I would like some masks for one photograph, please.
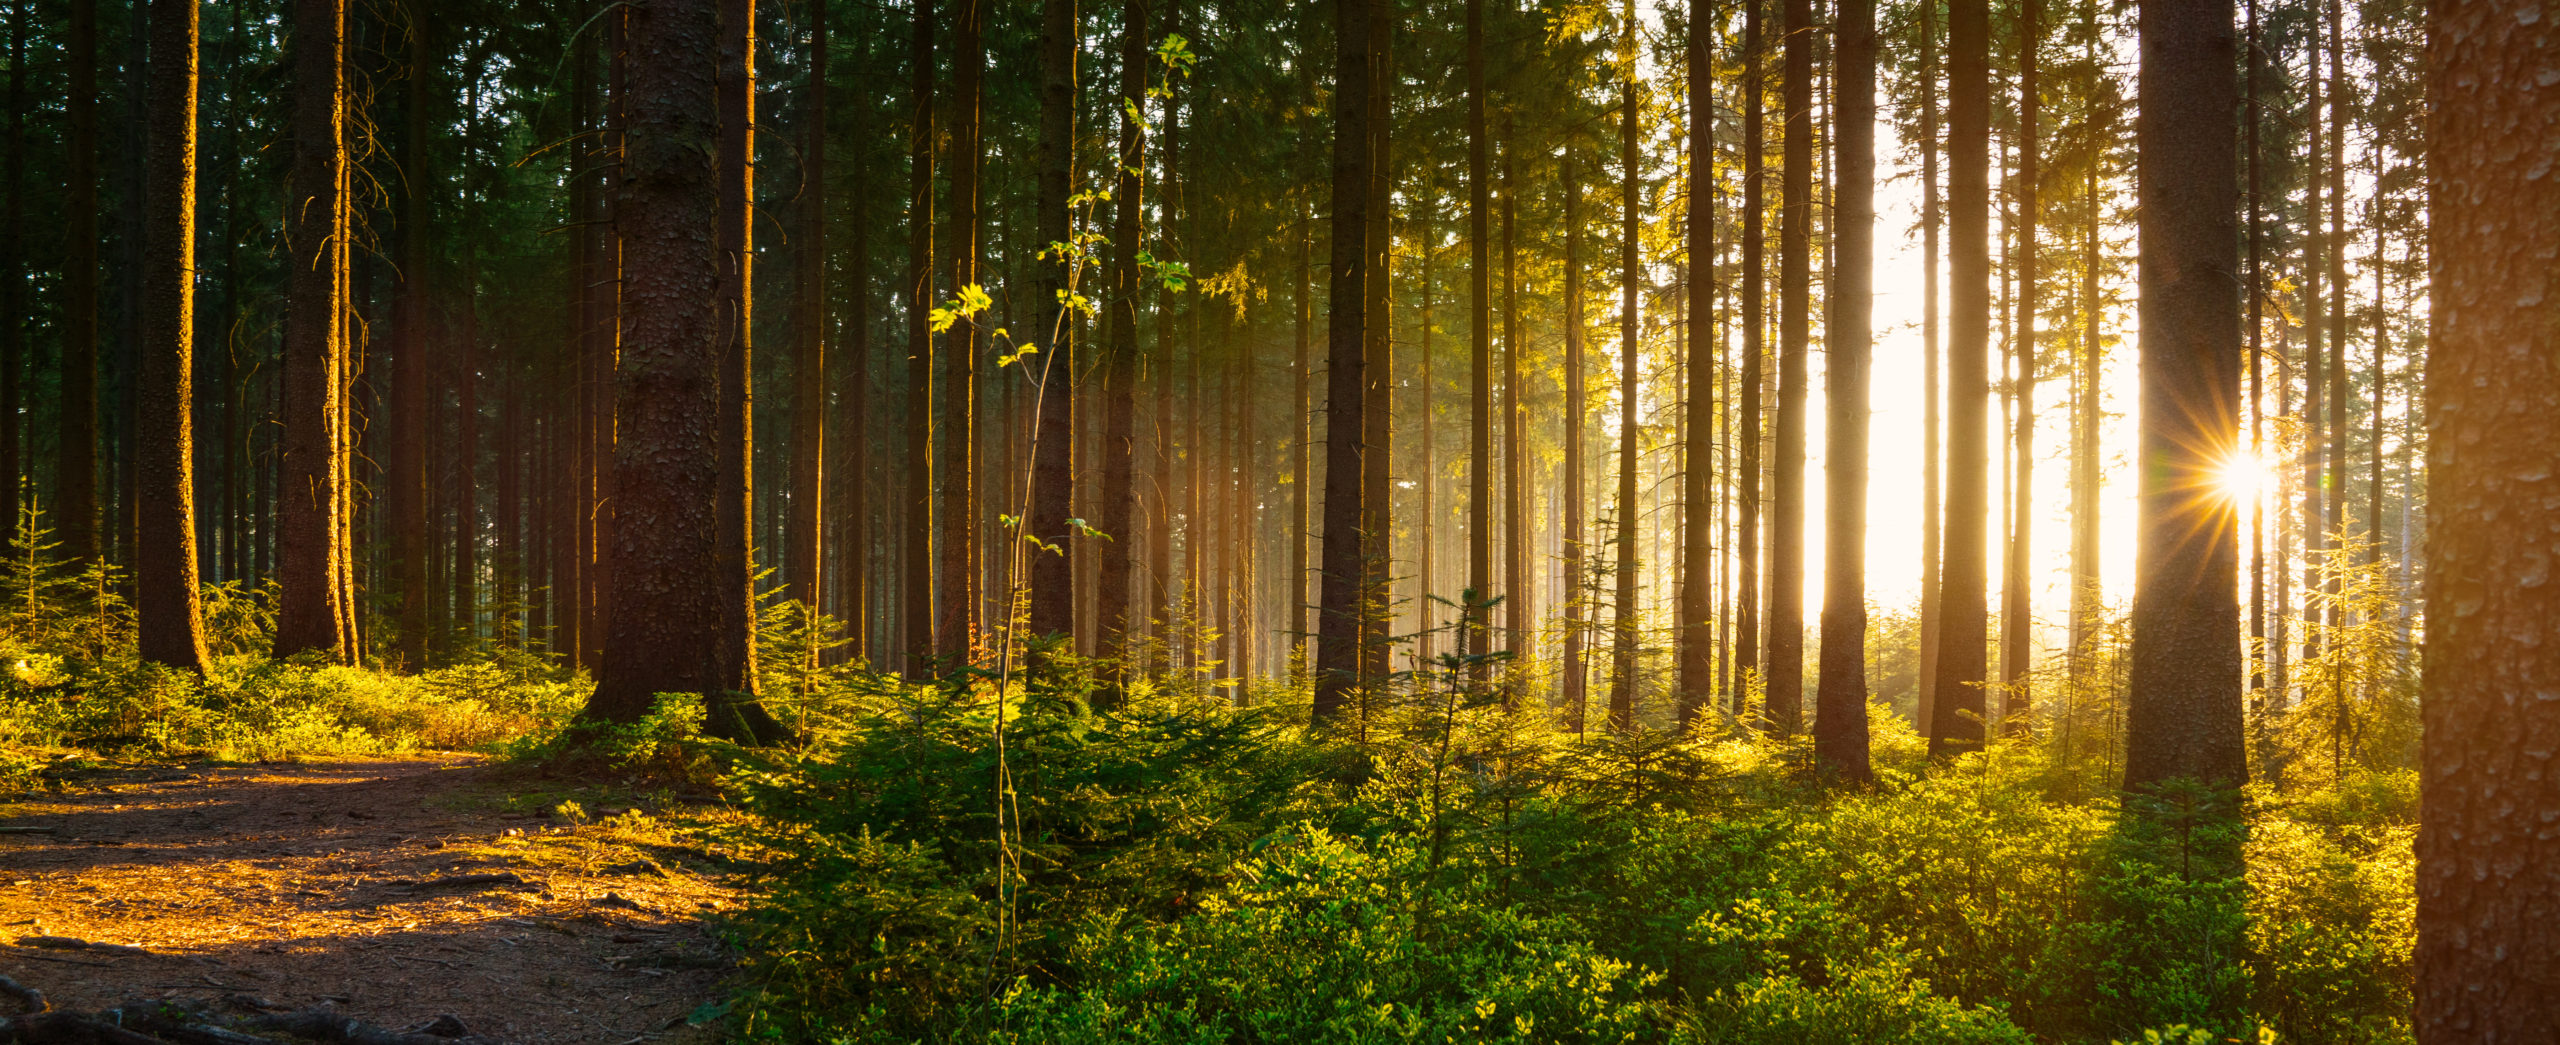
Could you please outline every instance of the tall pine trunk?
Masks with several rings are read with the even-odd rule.
[[[2141,491],[2126,739],[2126,788],[2131,791],[2178,778],[2233,788],[2247,782],[2241,713],[2236,508],[2211,479],[2238,442],[2240,328],[2237,141],[2239,100],[2232,0],[2158,0],[2141,11],[2141,104],[2137,125],[2140,256],[2141,403],[2138,456]]]
[[[1079,266],[1067,257],[1045,255],[1052,245],[1065,245],[1071,236],[1069,205],[1078,88],[1079,16],[1077,0],[1043,0],[1039,53],[1041,81],[1035,234],[1041,251],[1033,291],[1040,321],[1027,342],[1040,346],[1044,357],[1030,363],[1038,377],[1028,532],[1042,542],[1025,553],[1031,564],[1028,626],[1031,634],[1074,636],[1075,562],[1086,544],[1069,531],[1074,488],[1075,432],[1076,319],[1060,295]]]
[[[1629,72],[1620,84],[1621,126],[1620,272],[1621,308],[1619,317],[1621,365],[1614,574],[1616,580],[1609,727],[1621,733],[1634,728],[1634,704],[1639,663],[1637,600],[1641,570],[1636,551],[1640,514],[1638,499],[1640,365],[1639,308],[1642,274],[1639,244],[1641,193],[1638,140],[1639,118],[1634,72],[1636,31],[1633,1],[1629,0],[1622,11],[1621,61]]]
[[[804,138],[801,231],[798,254],[794,413],[789,531],[790,545],[783,556],[790,569],[788,589],[812,617],[822,608],[825,550],[825,502],[827,426],[828,281],[827,226],[828,181],[827,152],[828,37],[826,17],[828,0],[813,0],[808,9],[810,27]]]
[[[718,115],[717,159],[714,170],[717,209],[714,240],[719,250],[716,302],[721,313],[715,335],[717,365],[716,483],[712,567],[719,603],[715,688],[706,692],[706,731],[725,739],[767,744],[782,739],[784,730],[757,702],[753,460],[754,175],[757,102],[755,0],[721,0],[715,77]],[[617,212],[626,212],[639,201],[627,198]],[[635,256],[625,271],[641,263]]]
[[[942,353],[941,414],[939,521],[940,601],[937,650],[951,667],[966,663],[976,637],[981,577],[978,558],[977,375],[978,318],[966,308],[949,329]],[[979,285],[981,86],[985,61],[982,0],[956,0],[951,115],[948,246],[951,251],[951,290],[961,296]]]
[[[1560,164],[1565,242],[1563,269],[1565,328],[1563,439],[1563,504],[1564,526],[1561,557],[1564,616],[1562,700],[1575,734],[1584,734],[1588,725],[1586,634],[1591,608],[1587,593],[1585,438],[1587,408],[1584,297],[1582,262],[1583,246],[1582,184],[1573,144],[1568,138]]]
[[[284,371],[284,418],[279,466],[278,570],[280,585],[274,653],[279,658],[314,650],[332,662],[346,663],[353,653],[340,600],[344,459],[341,439],[346,208],[342,201],[348,163],[343,135],[347,103],[344,76],[345,12],[342,0],[296,0],[294,153],[285,235],[289,261]]]
[[[0,549],[12,542],[20,520],[22,483],[28,474],[21,437],[21,372],[25,365],[24,272],[28,263],[24,212],[27,100],[25,88],[26,30],[31,17],[30,0],[16,0],[10,8],[9,73],[6,102],[9,122],[6,155],[0,157],[0,235],[0,253],[0,528]],[[235,458],[227,453],[223,459],[226,470]],[[236,278],[234,270],[225,268],[226,281]],[[224,512],[226,526],[232,526],[229,511]],[[224,560],[237,571],[235,557]]]
[[[1987,435],[1985,419],[1991,310],[1988,238],[1990,133],[1987,0],[1949,0],[1949,197],[1951,292],[1947,374],[1947,468],[1939,589],[1940,614],[1932,717],[1927,727],[1933,757],[1979,748],[1984,736],[1984,684],[1987,679]]]
[[[1921,91],[1920,136],[1922,195],[1920,219],[1923,233],[1923,456],[1918,680],[1913,724],[1925,737],[1934,720],[1939,633],[1943,618],[1940,577],[1943,516],[1942,507],[1942,382],[1940,288],[1941,227],[1937,0],[1923,0],[1920,6]]]
[[[1477,606],[1492,597],[1493,387],[1490,298],[1491,209],[1487,139],[1482,0],[1466,0],[1466,27],[1468,230],[1470,249],[1470,419],[1469,461],[1467,615],[1461,626],[1460,654],[1484,654],[1491,648],[1486,639],[1490,623]],[[1488,661],[1476,661],[1470,679],[1481,685]],[[1427,466],[1421,480],[1427,485],[1433,477]]]
[[[2003,573],[2003,687],[2002,730],[2005,735],[2025,735],[2031,696],[2027,677],[2033,637],[2031,582],[2029,577],[2033,524],[2033,443],[2038,304],[2037,227],[2039,216],[2039,108],[2037,54],[2041,39],[2038,14],[2041,0],[2021,0],[2019,22],[2018,160],[2014,195],[2017,211],[2015,275],[2014,365],[2015,415],[2011,525]]]
[[[62,298],[53,519],[62,565],[75,573],[99,556],[96,452],[99,255],[97,108],[97,0],[71,0],[67,41],[66,142],[63,199],[66,221],[63,245]]]
[[[404,6],[411,42],[404,117],[403,211],[399,227],[401,254],[398,291],[393,310],[394,367],[391,408],[392,438],[387,489],[381,492],[381,506],[390,517],[391,556],[398,575],[399,608],[397,622],[401,663],[412,671],[427,666],[428,627],[428,414],[430,375],[427,345],[430,200],[432,181],[427,158],[429,80],[426,39],[431,16],[425,0],[413,0]]]
[[[1784,124],[1780,212],[1779,382],[1773,445],[1767,647],[1767,713],[1772,729],[1783,737],[1802,729],[1803,637],[1803,537],[1810,311],[1810,255],[1813,215],[1813,33],[1811,0],[1784,0],[1784,36],[1781,92]]]
[[[1738,488],[1737,589],[1734,714],[1747,715],[1749,694],[1760,675],[1760,516],[1762,487],[1763,397],[1766,321],[1764,296],[1765,200],[1765,77],[1761,28],[1766,0],[1746,0],[1744,34],[1743,201],[1740,310],[1744,336],[1740,374],[1739,458],[1734,480]]]
[[[153,124],[146,164],[145,227],[137,382],[138,539],[135,572],[138,655],[145,661],[203,675],[210,665],[199,604],[193,465],[192,404],[199,4],[194,0],[154,0],[150,5],[149,111]]]
[[[1690,0],[1685,78],[1688,133],[1686,244],[1691,270],[1687,283],[1689,335],[1687,344],[1686,437],[1682,443],[1684,543],[1678,587],[1679,605],[1677,643],[1678,724],[1685,732],[1713,698],[1712,561],[1714,395],[1716,365],[1711,334],[1714,314],[1714,188],[1713,5],[1706,0]]]
[[[2560,304],[2549,259],[2560,250],[2560,180],[2550,176],[2553,142],[2560,142],[2560,95],[2550,86],[2551,57],[2560,46],[2548,8],[2525,0],[2492,0],[2432,7],[2428,188],[2437,235],[2430,251],[2427,484],[2437,506],[2425,557],[2424,606],[2461,608],[2429,617],[2423,683],[2422,821],[2418,838],[2415,1030],[2422,1043],[2532,1041],[2560,1025],[2560,926],[2549,915],[2560,903],[2560,837],[2548,827],[2560,813],[2560,778],[2549,772],[2548,753],[2560,730],[2560,663],[2550,654],[2560,626],[2560,590],[2546,583],[2551,535],[2560,526],[2548,463],[2560,438]]]
[[[935,306],[933,273],[934,154],[934,0],[915,0],[911,17],[908,230],[909,244],[905,294],[907,357],[903,420],[905,424],[902,572],[896,627],[891,630],[904,656],[904,669],[911,679],[928,676],[934,649],[932,368],[934,341],[928,313]]]
[[[1325,475],[1317,653],[1312,712],[1319,723],[1341,718],[1359,681],[1366,570],[1361,529],[1365,520],[1364,445],[1369,376],[1366,372],[1367,284],[1372,278],[1369,221],[1372,150],[1369,115],[1373,72],[1369,25],[1376,0],[1338,0],[1335,34],[1327,373],[1325,421]]]
[[[1103,479],[1100,500],[1100,528],[1109,540],[1100,548],[1096,612],[1098,655],[1111,663],[1106,668],[1120,685],[1105,693],[1105,702],[1115,702],[1135,673],[1128,661],[1131,641],[1143,618],[1132,610],[1130,586],[1138,510],[1133,472],[1137,347],[1137,298],[1142,280],[1137,257],[1142,248],[1144,139],[1140,116],[1144,109],[1151,52],[1147,40],[1151,0],[1125,0],[1121,45],[1120,94],[1124,106],[1117,155],[1118,174],[1113,194],[1114,214],[1110,245],[1111,272],[1106,296],[1108,340],[1104,360]]]
[[[1824,597],[1814,739],[1816,760],[1824,771],[1849,782],[1870,778],[1867,710],[1865,544],[1867,516],[1869,384],[1872,350],[1872,245],[1874,220],[1875,14],[1873,0],[1842,0],[1837,23],[1838,133],[1835,171],[1836,271],[1829,293],[1827,385]]]

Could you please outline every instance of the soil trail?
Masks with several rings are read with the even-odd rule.
[[[646,811],[585,825],[505,810],[508,794],[485,762],[464,755],[244,767],[160,768],[87,778],[69,791],[0,807],[0,886],[0,973],[44,992],[58,1009],[92,1011],[139,999],[203,1000],[226,1006],[329,1010],[398,1030],[452,1014],[472,1033],[515,1045],[709,1040],[684,1018],[715,995],[726,961],[703,920],[735,902],[731,885],[699,864]],[[69,942],[140,947],[146,954]]]

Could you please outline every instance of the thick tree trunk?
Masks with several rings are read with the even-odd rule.
[[[77,572],[99,556],[96,449],[99,246],[97,143],[97,0],[71,0],[67,41],[66,148],[63,194],[65,215],[55,475],[52,517],[58,556],[66,570]]]
[[[1718,362],[1714,351],[1714,95],[1713,91],[1714,13],[1709,0],[1690,0],[1686,77],[1688,176],[1686,203],[1686,244],[1691,270],[1687,282],[1689,331],[1687,345],[1686,432],[1681,447],[1684,526],[1676,642],[1678,724],[1684,732],[1692,728],[1699,713],[1713,701],[1713,518],[1715,386]]]
[[[598,681],[585,713],[589,718],[630,723],[649,713],[659,692],[717,694],[734,687],[736,665],[726,653],[728,618],[742,593],[720,569],[705,569],[721,551],[720,503],[733,488],[723,471],[722,438],[733,422],[722,414],[722,371],[733,320],[721,299],[730,237],[722,230],[719,80],[722,0],[652,0],[629,11],[630,46],[647,60],[635,62],[620,196],[630,246],[623,314],[619,415],[617,514],[611,567],[617,580]]]
[[[1825,570],[1814,741],[1816,760],[1825,772],[1850,782],[1871,777],[1867,720],[1865,576],[1869,430],[1874,202],[1875,14],[1873,0],[1843,0],[1838,12],[1836,54],[1839,103],[1835,177],[1836,254],[1826,335],[1827,367]]]
[[[827,161],[828,34],[826,20],[828,1],[818,0],[809,5],[810,32],[804,133],[801,238],[797,246],[799,267],[795,304],[797,311],[789,546],[783,556],[790,569],[788,591],[813,617],[823,606],[824,540],[828,388],[827,371],[829,292],[827,242],[829,187]]]
[[[1920,139],[1922,187],[1921,220],[1924,243],[1923,284],[1923,458],[1921,544],[1920,645],[1914,727],[1926,737],[1933,726],[1939,640],[1943,617],[1941,601],[1942,489],[1943,460],[1939,285],[1941,245],[1937,3],[1921,5],[1921,90]]]
[[[345,11],[342,0],[296,0],[294,157],[285,232],[290,263],[284,361],[284,418],[279,468],[278,568],[280,587],[274,654],[279,658],[314,650],[332,662],[347,662],[353,652],[340,597],[343,549],[343,355],[346,155],[343,134],[347,103],[344,76]]]
[[[2239,95],[2232,0],[2159,0],[2142,11],[2141,109],[2138,115],[2142,398],[2139,448],[2141,503],[2126,737],[2126,786],[2130,791],[2177,778],[2234,788],[2247,780],[2242,728],[2235,505],[2211,480],[2238,442],[2240,322],[2237,140]]]
[[[1933,757],[1979,748],[1985,734],[1983,686],[1987,679],[1987,500],[1985,399],[1989,392],[1990,268],[1988,246],[1990,134],[1987,2],[1983,0],[1949,0],[1951,300],[1948,359],[1947,454],[1935,693],[1928,733]]]
[[[2424,605],[2446,610],[2429,616],[2423,687],[2422,821],[2418,841],[2415,1030],[2424,1044],[2540,1041],[2560,1021],[2560,832],[2560,778],[2551,774],[2548,754],[2560,740],[2560,663],[2550,654],[2560,629],[2560,590],[2546,582],[2552,535],[2560,526],[2549,455],[2560,442],[2560,306],[2551,259],[2560,249],[2560,182],[2549,175],[2560,132],[2560,97],[2548,78],[2560,40],[2547,9],[2524,0],[2435,5],[2428,30],[2432,63],[2428,177],[2432,214],[2427,484],[2437,506],[2425,556]]]
[[[934,340],[928,315],[933,306],[934,117],[933,36],[936,19],[933,0],[915,0],[911,18],[911,84],[909,142],[908,268],[906,277],[907,355],[904,419],[906,425],[903,569],[897,627],[892,630],[905,656],[905,671],[911,679],[928,676],[934,651],[932,369]]]
[[[1138,507],[1134,482],[1137,300],[1143,279],[1136,256],[1142,249],[1144,135],[1138,115],[1144,111],[1151,58],[1148,21],[1152,0],[1128,0],[1123,26],[1119,93],[1124,105],[1118,148],[1119,172],[1113,198],[1115,209],[1111,240],[1111,272],[1106,302],[1109,310],[1104,382],[1103,477],[1099,526],[1109,539],[1100,550],[1097,598],[1098,656],[1116,662],[1106,667],[1123,686],[1135,675],[1128,661],[1131,639],[1142,627],[1142,615],[1132,611],[1130,584]],[[1122,691],[1115,687],[1104,700],[1115,703]]]
[[[1372,277],[1369,216],[1372,149],[1369,115],[1374,70],[1371,52],[1371,9],[1379,0],[1340,0],[1337,6],[1332,156],[1327,389],[1325,416],[1326,457],[1317,654],[1312,713],[1320,723],[1341,718],[1360,675],[1365,568],[1362,528],[1365,518],[1364,445],[1369,376],[1366,371],[1367,284]]]
[[[1774,733],[1787,737],[1802,728],[1803,640],[1803,538],[1810,312],[1810,252],[1813,215],[1812,0],[1784,0],[1784,39],[1781,93],[1785,125],[1780,200],[1780,283],[1777,408],[1774,422],[1767,639],[1767,715]]]
[[[1397,8],[1393,2],[1377,2],[1370,5],[1370,55],[1373,71],[1368,95],[1370,150],[1367,248],[1370,252],[1365,293],[1365,368],[1369,409],[1363,415],[1363,606],[1362,676],[1375,692],[1382,691],[1390,671],[1392,609],[1388,587],[1393,573],[1393,458],[1394,380],[1391,296],[1394,277],[1392,218],[1396,172],[1392,152],[1392,96],[1396,81],[1391,47]]]
[[[976,637],[980,592],[978,565],[977,370],[978,318],[964,314],[948,329],[942,355],[941,416],[939,521],[941,525],[938,652],[954,667],[967,662]],[[953,62],[951,158],[947,200],[951,209],[946,241],[951,251],[952,293],[962,294],[979,285],[980,191],[979,187],[980,95],[985,61],[981,0],[957,0]]]
[[[1044,357],[1031,363],[1038,378],[1028,532],[1044,544],[1029,548],[1029,629],[1032,634],[1072,636],[1075,632],[1075,562],[1085,543],[1070,531],[1075,474],[1077,320],[1059,296],[1082,265],[1063,256],[1041,257],[1033,284],[1040,321],[1026,342],[1040,346]],[[1078,60],[1081,25],[1077,0],[1043,0],[1040,46],[1041,101],[1038,150],[1036,238],[1043,252],[1067,242],[1071,234],[1069,204],[1079,86]]]
[[[199,607],[193,472],[192,395],[199,8],[196,0],[154,0],[150,7],[149,111],[154,122],[146,163],[144,272],[138,361],[136,469],[140,494],[135,582],[138,653],[143,660],[202,675],[210,665]]]

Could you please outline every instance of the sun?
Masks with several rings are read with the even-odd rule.
[[[2220,494],[2235,504],[2245,505],[2270,496],[2278,487],[2280,476],[2275,462],[2243,448],[2231,450],[2212,470],[2211,483]]]

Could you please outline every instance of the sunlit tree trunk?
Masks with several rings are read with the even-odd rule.
[[[2141,496],[2126,737],[2126,786],[2130,791],[2178,778],[2231,788],[2247,781],[2241,702],[2236,508],[2211,479],[2238,444],[2240,317],[2237,55],[2232,0],[2158,0],[2142,9],[2139,150],[2141,401],[2138,453]]]
[[[1867,718],[1865,544],[1867,516],[1869,384],[1872,348],[1872,260],[1874,172],[1875,13],[1872,0],[1842,0],[1836,25],[1839,105],[1835,171],[1836,273],[1828,296],[1825,544],[1824,587],[1816,716],[1813,728],[1816,759],[1824,770],[1848,782],[1870,777]]]
[[[1502,152],[1499,173],[1501,195],[1502,397],[1499,408],[1503,426],[1504,551],[1505,565],[1500,593],[1506,607],[1506,646],[1517,661],[1531,654],[1533,632],[1537,625],[1528,564],[1529,554],[1525,452],[1524,416],[1520,395],[1520,312],[1517,304],[1515,158],[1518,143],[1510,114],[1506,109],[1500,133]]]
[[[1367,128],[1371,141],[1367,245],[1372,257],[1366,270],[1364,335],[1368,410],[1363,413],[1363,501],[1364,625],[1362,674],[1374,691],[1385,685],[1390,669],[1392,610],[1388,588],[1393,572],[1394,505],[1392,501],[1394,380],[1391,296],[1395,265],[1391,224],[1396,169],[1392,153],[1392,97],[1396,82],[1392,46],[1397,4],[1385,1],[1370,5],[1370,58],[1372,65]]]
[[[1641,193],[1638,142],[1639,116],[1633,67],[1636,30],[1633,0],[1628,0],[1622,12],[1623,30],[1620,59],[1628,71],[1620,86],[1621,143],[1620,259],[1621,277],[1621,373],[1614,577],[1616,582],[1609,726],[1618,733],[1632,730],[1639,660],[1637,606],[1640,566],[1637,556],[1637,533],[1641,517],[1638,501],[1638,410],[1640,370],[1639,305],[1642,274],[1639,244]]]
[[[346,109],[343,56],[345,36],[344,0],[296,0],[294,149],[285,231],[290,268],[285,335],[283,437],[280,448],[278,546],[280,592],[274,653],[280,657],[313,650],[338,663],[353,655],[339,601],[343,459],[338,427],[342,411],[344,208],[340,202],[347,160],[342,134]]]
[[[1711,608],[1712,599],[1713,433],[1716,361],[1713,354],[1714,192],[1713,4],[1705,0],[1689,0],[1686,84],[1688,185],[1686,195],[1686,247],[1692,270],[1687,283],[1689,325],[1684,437],[1682,448],[1684,534],[1676,641],[1679,726],[1686,731],[1713,696]]]
[[[2034,398],[2037,352],[2038,287],[2037,246],[2040,116],[2037,52],[2040,45],[2039,0],[2022,0],[2019,12],[2018,162],[2013,195],[2017,207],[2015,277],[2014,386],[2017,408],[2015,417],[2011,525],[2003,574],[2003,691],[2002,726],[2004,735],[2025,735],[2031,696],[2027,679],[2034,630],[2030,570],[2034,509],[2033,464]]]
[[[717,388],[715,539],[711,563],[720,611],[715,688],[706,692],[706,731],[738,742],[773,743],[785,737],[784,729],[756,702],[757,690],[753,459],[753,306],[755,122],[757,111],[755,0],[721,0],[717,59],[718,157],[715,169],[717,204],[715,242],[718,248]],[[641,263],[633,257],[626,267],[626,276]],[[617,466],[615,502],[622,500]]]
[[[1585,473],[1585,410],[1589,407],[1585,379],[1585,325],[1582,263],[1583,245],[1582,184],[1573,144],[1567,141],[1561,162],[1565,247],[1563,266],[1565,337],[1562,488],[1564,523],[1561,560],[1564,616],[1562,700],[1576,735],[1584,734],[1588,725],[1586,633],[1591,608],[1586,594]]]
[[[2560,733],[2560,663],[2551,652],[2560,637],[2560,590],[2547,582],[2553,533],[2560,531],[2550,454],[2560,443],[2560,300],[2550,259],[2560,251],[2560,180],[2551,176],[2554,142],[2560,142],[2560,97],[2549,76],[2560,42],[2547,8],[2525,0],[2487,0],[2432,8],[2428,189],[2431,200],[2427,482],[2435,509],[2425,556],[2424,604],[2429,607],[2423,685],[2422,819],[2418,839],[2415,1031],[2423,1045],[2538,1040],[2560,1020],[2560,832],[2560,777],[2550,772],[2549,755]]]
[[[146,164],[144,271],[140,321],[136,463],[140,490],[135,592],[138,655],[145,661],[203,675],[210,663],[199,606],[193,471],[192,396],[199,9],[196,0],[153,0],[150,6],[149,111],[153,124]]]

